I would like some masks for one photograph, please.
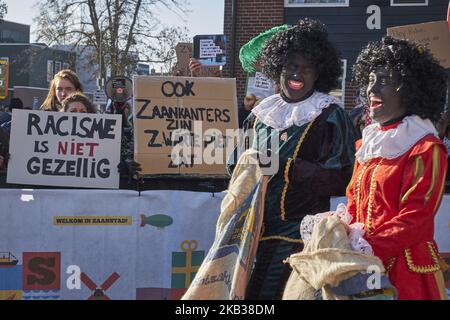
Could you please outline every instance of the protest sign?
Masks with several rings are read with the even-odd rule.
[[[121,131],[121,116],[117,115],[51,112],[13,109],[10,147],[10,160],[8,164],[7,182],[23,184],[99,188],[119,188],[119,175],[117,167],[120,161]]]
[[[177,73],[172,75],[181,76],[189,76],[191,75],[189,67],[189,62],[193,55],[192,53],[193,49],[193,43],[178,43],[175,49],[177,57],[177,62],[176,69]],[[216,65],[203,65],[198,72],[197,76],[202,77],[215,77],[220,76],[222,66]]]
[[[247,85],[246,96],[255,95],[257,100],[260,100],[272,95],[275,94],[275,83],[271,80],[266,77],[263,73],[259,72],[255,72],[254,76],[249,77],[247,81]]]
[[[430,50],[433,55],[440,63],[445,68],[450,68],[450,38],[448,25],[446,21],[436,21],[425,23],[408,25],[395,27],[387,28],[387,35],[391,36],[395,38],[410,40],[422,45]]]
[[[181,75],[184,76],[189,76],[190,74],[189,65],[189,61],[192,56],[192,43],[178,43],[175,48],[177,59],[177,68]]]
[[[100,90],[96,90],[93,94],[93,103],[95,104],[99,104],[106,105],[107,103],[108,98],[105,92],[106,91]]]
[[[202,65],[207,66],[213,66],[222,65],[222,66],[226,64],[226,35],[196,35],[193,40],[193,57],[199,60]]]
[[[133,118],[134,124],[135,160],[141,164],[143,174],[226,174],[226,165],[227,153],[234,148],[233,138],[227,135],[227,129],[237,129],[236,79],[212,78],[160,77],[136,76],[134,80],[134,103]],[[176,155],[181,155],[185,158],[178,162]]]

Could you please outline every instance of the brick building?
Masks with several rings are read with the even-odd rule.
[[[225,0],[224,13],[224,32],[228,38],[229,63],[224,67],[224,76],[229,77],[235,77],[237,81],[238,102],[241,103],[246,91],[246,75],[240,66],[239,53],[241,46],[258,34],[268,29],[285,23],[291,25],[295,24],[300,18],[308,17],[320,20],[326,25],[329,33],[330,39],[340,51],[343,62],[345,88],[344,92],[346,109],[352,108],[356,94],[356,89],[351,82],[351,69],[361,48],[371,41],[379,40],[386,32],[386,28],[403,25],[442,20],[446,20],[448,0],[415,0],[410,1],[382,0],[276,0]]]
[[[8,94],[6,99],[0,99],[0,104],[4,105],[8,105],[11,98],[16,97],[22,99],[25,107],[32,108],[38,108],[42,103],[47,95],[49,84],[55,73],[64,68],[74,68],[76,58],[75,54],[61,50],[47,47],[45,44],[33,43],[29,43],[30,37],[30,26],[4,20],[0,24],[0,57],[8,60],[9,68]]]
[[[262,32],[272,27],[280,25],[284,23],[284,4],[283,0],[225,0],[224,11],[224,34],[228,37],[227,51],[229,55],[228,63],[224,66],[224,76],[229,77],[236,78],[238,103],[241,103],[245,94],[246,84],[246,75],[241,66],[239,59],[239,51],[241,47],[252,38]]]

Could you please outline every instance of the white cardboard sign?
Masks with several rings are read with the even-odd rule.
[[[13,109],[10,146],[10,159],[8,164],[7,179],[8,183],[78,187],[101,188],[119,188],[119,175],[117,167],[120,161],[121,133],[121,116],[117,115],[55,112],[27,110],[19,110]]]
[[[98,90],[94,92],[93,97],[93,103],[96,104],[101,104],[105,105],[107,104],[107,100],[108,98],[106,94],[103,90]]]

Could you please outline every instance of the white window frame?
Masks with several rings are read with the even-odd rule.
[[[428,6],[428,0],[423,0],[423,3],[394,3],[394,0],[390,0],[390,6]]]
[[[51,82],[54,76],[54,61],[52,60],[47,60],[47,82]]]
[[[341,86],[342,94],[341,99],[343,104],[345,104],[345,92],[347,73],[347,59],[341,59],[343,71],[342,73]]]
[[[61,69],[62,71],[62,62],[60,61],[55,61],[54,64],[54,72],[55,74],[59,72]]]
[[[345,89],[347,74],[347,59],[340,59],[342,71],[342,73],[338,80],[341,86],[340,91],[341,89],[341,97],[340,97],[343,107],[345,104]],[[333,93],[334,91],[340,89],[337,87],[330,91],[331,96],[332,95],[334,95]]]
[[[345,0],[345,3],[289,3],[289,0],[285,0],[285,1],[284,7],[349,7],[349,4],[350,0]]]

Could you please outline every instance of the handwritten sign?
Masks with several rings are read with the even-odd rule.
[[[424,23],[387,28],[387,35],[397,38],[410,40],[429,48],[434,57],[436,58],[444,68],[450,68],[450,39],[447,21],[438,21],[434,22]]]
[[[13,109],[10,149],[11,155],[7,173],[7,182],[12,183],[77,187],[102,188],[119,188],[119,175],[117,167],[120,161],[121,127],[122,120],[120,115],[51,112]]]
[[[254,94],[258,100],[263,99],[274,94],[275,94],[275,83],[269,79],[261,72],[256,72],[254,76],[248,78],[246,95],[249,96]]]
[[[235,140],[227,134],[228,129],[237,130],[236,79],[213,78],[157,77],[136,76],[134,80],[134,108],[133,112],[135,131],[135,160],[141,164],[143,174],[226,174],[226,165],[227,155],[234,147]],[[182,161],[177,162],[173,155],[182,154]]]
[[[189,65],[189,61],[192,56],[192,43],[178,43],[175,48],[177,59],[177,67],[183,76],[189,76],[190,74]]]
[[[193,40],[193,56],[200,61],[202,65],[209,66],[214,66],[222,65],[222,66],[226,64],[226,35],[196,35]]]

